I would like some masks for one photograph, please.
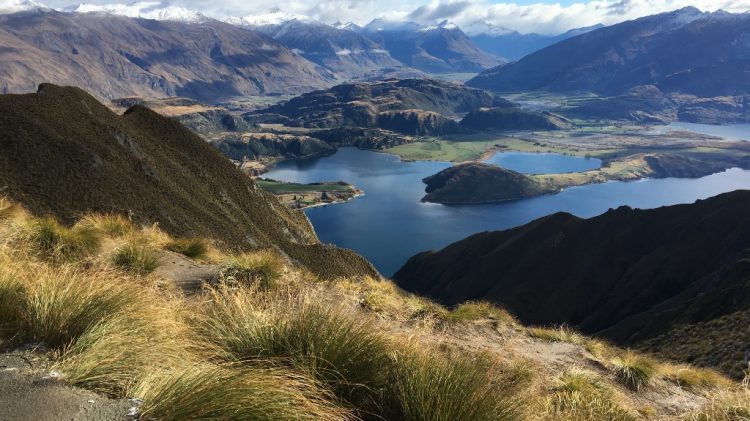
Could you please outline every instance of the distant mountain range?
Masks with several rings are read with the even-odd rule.
[[[506,62],[503,58],[488,53],[477,47],[461,29],[447,21],[434,26],[423,26],[413,22],[393,22],[377,19],[362,27],[351,23],[330,25],[300,16],[288,15],[278,11],[263,14],[229,19],[228,22],[258,30],[270,36],[314,62],[323,65],[340,74],[347,76],[363,76],[379,69],[393,72],[394,68],[406,67],[429,73],[476,73]]]
[[[214,20],[207,20],[198,24],[167,20],[150,20],[95,13],[66,13],[45,10],[0,15],[0,93],[34,91],[39,83],[50,82],[82,87],[103,98],[134,96],[153,97],[184,96],[212,103],[233,96],[294,94],[331,86],[336,79],[330,71],[303,58],[273,39],[261,33]]]
[[[624,93],[637,86],[654,85],[664,92],[679,92],[705,97],[748,94],[750,87],[750,14],[733,14],[725,12],[705,13],[691,7],[671,12],[650,16],[594,30],[558,43],[531,54],[514,63],[488,70],[467,82],[470,86],[503,92],[544,90],[561,92],[578,91],[592,91],[608,95]]]

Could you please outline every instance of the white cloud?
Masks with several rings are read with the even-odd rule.
[[[392,20],[414,20],[426,25],[432,25],[447,19],[463,28],[485,28],[489,25],[522,32],[559,33],[569,29],[599,24],[612,24],[639,17],[690,6],[706,11],[722,9],[733,12],[744,12],[750,10],[750,0],[599,0],[581,1],[564,7],[553,0],[523,5],[511,2],[500,2],[489,0],[315,0],[281,2],[277,0],[258,0],[251,2],[244,0],[171,0],[173,5],[199,11],[208,16],[222,19],[259,13],[280,7],[285,14],[304,15],[328,23],[350,21],[362,25],[376,18]],[[66,0],[52,0],[47,3],[53,7],[67,6]],[[106,3],[112,0],[95,0],[91,3]]]

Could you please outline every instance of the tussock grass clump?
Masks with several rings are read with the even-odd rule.
[[[664,364],[661,369],[662,374],[666,380],[674,383],[683,388],[694,391],[698,391],[713,388],[729,387],[732,383],[725,377],[713,370],[709,369],[686,366]]]
[[[228,367],[202,363],[171,370],[155,370],[133,388],[132,393],[144,401],[141,414],[144,418],[168,421],[221,419],[242,421],[271,420],[345,420],[353,418],[349,411],[338,406],[328,399],[329,395],[317,384],[308,378],[286,371],[234,366]]]
[[[357,315],[326,307],[318,303],[263,300],[258,298],[259,292],[244,288],[234,290],[224,289],[211,291],[213,300],[197,319],[197,329],[208,342],[218,345],[230,360],[243,361],[274,358],[325,383],[341,398],[358,406],[371,406],[372,393],[385,384],[391,345],[380,329],[376,329],[369,320]]]
[[[148,289],[140,298],[138,304],[101,321],[89,328],[66,349],[62,358],[55,364],[55,368],[62,372],[69,383],[110,395],[125,396],[132,387],[150,371],[162,369],[167,370],[187,364],[197,363],[200,359],[198,351],[210,352],[210,347],[203,343],[197,344],[192,338],[192,332],[183,317],[184,305],[183,300],[173,297],[167,299]]]
[[[491,319],[505,325],[518,326],[518,321],[506,310],[484,301],[470,301],[461,304],[454,309],[446,316],[449,321],[472,321],[484,319]]]
[[[23,294],[16,301],[12,311],[18,314],[20,325],[19,334],[23,340],[42,343],[48,347],[57,348],[65,346],[85,332],[86,330],[112,315],[135,307],[141,296],[140,287],[123,281],[118,281],[119,275],[105,271],[88,272],[66,265],[53,268],[42,264],[25,266],[19,271],[22,275]]]
[[[562,419],[576,421],[597,421],[601,420],[624,421],[636,420],[636,418],[617,403],[611,389],[599,378],[591,374],[576,370],[564,374],[558,381],[559,385],[555,387],[553,395],[548,398],[545,416],[543,418],[553,420]]]
[[[650,384],[658,372],[658,363],[651,359],[631,352],[627,352],[622,356],[615,357],[610,361],[611,367],[618,381],[632,390],[639,391]]]
[[[350,280],[350,288],[360,294],[360,304],[363,308],[375,313],[401,320],[429,322],[443,322],[448,312],[444,307],[429,299],[405,292],[396,286],[393,281],[364,277]]]
[[[20,206],[4,197],[0,196],[0,222],[9,219],[14,219],[25,215],[25,210]]]
[[[122,269],[137,275],[146,275],[154,271],[159,266],[159,257],[157,253],[147,245],[140,244],[134,241],[130,241],[118,247],[112,257],[112,261],[114,265]]]
[[[23,237],[32,251],[40,257],[57,262],[69,262],[83,259],[98,251],[101,244],[101,234],[95,229],[88,226],[76,226],[69,228],[62,225],[51,217],[46,217],[30,220],[26,228]]]
[[[209,249],[208,244],[204,239],[194,239],[184,238],[182,239],[177,239],[170,242],[165,245],[165,249],[185,256],[194,259],[198,259],[206,257]]]
[[[111,237],[121,237],[133,233],[135,230],[135,226],[125,217],[121,215],[112,213],[108,214],[99,214],[89,213],[82,218],[76,225],[82,227],[86,227],[93,228],[100,231]]]
[[[710,401],[702,407],[686,415],[683,419],[685,421],[743,421],[750,420],[750,389],[742,388],[732,392],[722,392],[712,397]]]
[[[0,270],[0,345],[2,345],[3,338],[9,339],[18,332],[21,314],[19,304],[23,301],[24,288],[21,282],[17,279],[17,275],[11,271],[5,270]],[[0,260],[0,264],[5,263]]]
[[[395,373],[385,395],[389,401],[386,405],[385,418],[409,421],[426,420],[441,421],[464,420],[494,420],[517,419],[516,403],[506,397],[501,384],[493,381],[494,368],[491,362],[456,354],[445,355],[434,351],[429,352],[415,350],[397,357],[394,365]]]
[[[226,281],[243,285],[251,285],[256,283],[265,288],[272,288],[283,274],[285,262],[278,254],[270,250],[264,250],[255,252],[247,253],[229,258],[221,267],[221,276]]]
[[[526,330],[531,336],[550,342],[563,342],[578,345],[586,345],[587,340],[584,336],[564,325],[552,328],[540,327],[531,327]]]

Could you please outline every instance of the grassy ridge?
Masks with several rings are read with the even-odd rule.
[[[193,295],[183,294],[152,273],[135,271],[118,263],[121,249],[134,244],[158,253],[174,247],[174,240],[153,226],[141,228],[117,217],[88,215],[71,229],[86,226],[101,246],[64,262],[51,253],[39,253],[34,228],[39,221],[5,200],[0,203],[0,311],[0,339],[4,348],[33,342],[46,350],[65,382],[117,397],[134,397],[143,401],[140,409],[142,418],[165,420],[230,419],[249,420],[345,420],[368,419],[413,420],[589,420],[642,418],[642,412],[629,401],[631,395],[645,400],[652,389],[668,394],[672,388],[683,387],[707,405],[687,408],[681,415],[688,419],[707,419],[704,414],[728,414],[726,420],[749,409],[750,398],[732,382],[715,373],[648,360],[651,369],[635,388],[619,372],[639,370],[645,357],[618,349],[565,329],[523,328],[510,313],[484,302],[468,302],[449,310],[428,300],[400,291],[393,283],[369,277],[343,278],[327,282],[291,266],[271,250],[234,255],[209,243],[200,258],[222,268],[216,283]],[[576,345],[598,364],[583,371],[550,366],[520,356],[505,346],[526,342]],[[504,331],[512,340],[482,348],[482,337]],[[49,251],[70,245],[76,238],[57,236]]]

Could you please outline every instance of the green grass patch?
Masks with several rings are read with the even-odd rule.
[[[135,307],[140,299],[137,286],[132,286],[124,282],[116,282],[116,274],[105,272],[87,273],[75,268],[65,266],[52,268],[44,266],[24,268],[23,293],[12,306],[11,312],[17,314],[19,325],[18,335],[21,340],[38,343],[42,343],[48,347],[55,348],[66,346],[88,329],[114,314]]]
[[[88,214],[81,219],[76,226],[93,228],[102,232],[112,237],[122,237],[132,232],[136,229],[129,220],[123,216],[118,214]]]
[[[639,391],[648,386],[655,377],[658,371],[658,363],[649,358],[633,353],[629,352],[623,356],[613,358],[610,362],[611,367],[618,381],[630,389],[635,391]]]
[[[383,334],[366,319],[313,303],[289,303],[267,301],[265,306],[259,292],[243,288],[233,290],[223,289],[212,291],[212,302],[196,322],[197,329],[206,340],[222,349],[230,361],[246,361],[276,359],[324,383],[342,399],[359,408],[374,410],[378,391],[384,387],[389,366],[391,346]]]
[[[272,288],[283,274],[285,262],[279,255],[272,251],[268,250],[252,252],[230,257],[227,261],[222,264],[220,271],[222,279],[227,282],[245,285],[257,284],[266,288]]]
[[[577,371],[572,371],[561,376],[552,396],[548,400],[547,406],[546,419],[555,420],[562,419],[576,421],[597,421],[601,420],[622,421],[634,420],[637,418],[625,410],[615,401],[613,392],[602,380],[589,373]]]
[[[170,251],[181,254],[192,259],[198,259],[203,258],[207,255],[209,247],[207,241],[202,239],[196,239],[184,238],[173,240],[166,244],[164,248]]]
[[[140,244],[131,240],[119,247],[112,256],[112,261],[114,265],[120,268],[136,275],[146,275],[154,271],[159,266],[159,256],[153,249],[146,245]]]
[[[30,220],[25,230],[24,238],[32,251],[42,258],[58,262],[66,262],[83,259],[97,252],[101,245],[101,236],[97,229],[86,226],[76,226],[69,228],[62,225],[51,217],[46,217]]]
[[[337,182],[315,183],[305,184],[285,182],[267,179],[257,179],[256,184],[264,190],[274,194],[301,193],[324,192],[349,192],[354,188],[350,184],[343,182]]]
[[[461,304],[447,314],[446,319],[450,321],[472,321],[484,319],[489,319],[494,320],[502,324],[515,326],[519,325],[518,321],[506,310],[484,301],[469,301]]]
[[[147,419],[156,419],[168,421],[222,419],[226,420],[251,421],[342,420],[351,419],[349,411],[338,406],[328,399],[325,391],[312,380],[292,373],[271,369],[227,367],[201,363],[174,370],[157,370],[142,380],[133,388],[132,393],[144,400],[141,416]]]
[[[549,328],[545,327],[531,327],[526,330],[530,336],[535,337],[548,342],[563,342],[578,345],[583,345],[587,342],[587,338],[575,331],[564,325],[560,325],[562,326]]]
[[[434,351],[430,352],[414,351],[397,359],[395,377],[390,383],[385,397],[389,400],[384,418],[410,421],[427,420],[440,421],[463,420],[494,420],[517,419],[516,403],[505,397],[502,384],[493,381],[492,375],[496,368],[489,362],[463,355],[454,354],[446,355]]]

